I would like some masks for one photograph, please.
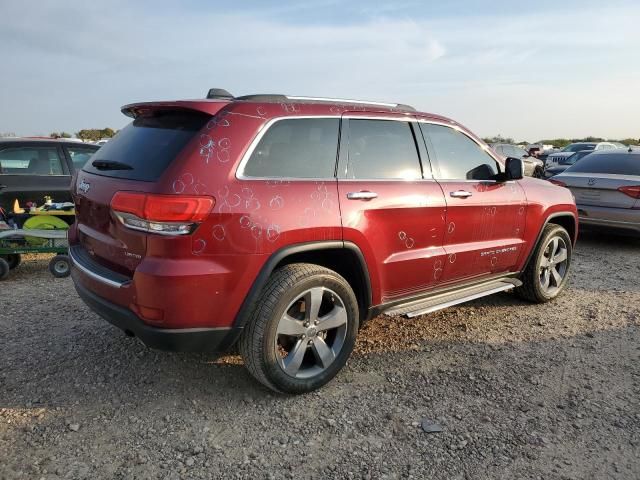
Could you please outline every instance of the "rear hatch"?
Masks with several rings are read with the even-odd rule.
[[[146,254],[148,233],[123,224],[122,216],[116,216],[111,207],[116,192],[130,192],[126,211],[136,213],[135,198],[144,198],[144,193],[163,193],[157,191],[158,181],[170,164],[184,154],[188,154],[191,149],[187,146],[210,119],[213,112],[175,108],[160,103],[136,112],[136,118],[98,151],[78,174],[74,190],[79,246],[96,262],[110,269],[130,277]]]

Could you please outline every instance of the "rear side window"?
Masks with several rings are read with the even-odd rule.
[[[631,175],[640,176],[640,154],[623,152],[624,153],[615,153],[599,154],[593,153],[584,157],[566,170],[567,173],[582,173],[605,174]]]
[[[338,143],[339,118],[300,118],[280,120],[272,124],[262,137],[253,151],[244,168],[243,175],[249,177],[278,178],[325,179],[334,177]]]
[[[212,116],[200,112],[159,110],[137,118],[97,151],[82,170],[100,175],[134,180],[151,181],[157,180],[169,165]],[[96,168],[93,163],[97,161],[110,162],[126,166],[131,168]]]
[[[27,146],[23,147],[11,147],[0,150],[0,174],[17,175],[65,175],[62,164],[62,160],[56,147],[45,146],[41,147],[37,146]]]
[[[430,141],[431,147],[435,154],[439,172],[434,176],[439,179],[462,180],[489,180],[498,173],[497,164],[493,158],[473,140],[458,130],[446,126],[426,123],[420,123],[421,128]]]
[[[413,134],[408,121],[353,119],[352,117],[349,121],[348,152],[348,160],[346,172],[346,178],[351,179],[418,179],[422,177],[419,157]]]
[[[71,159],[73,164],[74,170],[81,170],[90,158],[97,150],[96,148],[91,148],[80,146],[78,147],[73,146],[65,147]]]

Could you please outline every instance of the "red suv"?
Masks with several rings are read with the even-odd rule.
[[[264,385],[280,392],[302,393],[321,387],[338,373],[352,352],[358,330],[369,318],[383,313],[412,317],[510,288],[534,303],[551,300],[565,288],[577,229],[576,207],[570,191],[547,182],[522,176],[522,160],[509,157],[504,161],[472,133],[454,121],[397,104],[275,95],[234,96],[214,89],[206,100],[175,101],[128,104],[121,111],[134,120],[96,153],[78,175],[73,188],[78,218],[69,235],[75,287],[85,302],[108,321],[154,348],[183,351],[222,351],[237,343],[250,373]]]

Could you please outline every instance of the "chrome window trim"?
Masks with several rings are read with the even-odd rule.
[[[283,120],[300,119],[341,119],[341,115],[296,115],[294,116],[285,116],[273,118],[263,124],[247,150],[244,154],[236,170],[236,179],[241,180],[291,181],[322,181],[335,180],[335,177],[326,178],[318,177],[301,178],[299,177],[284,177],[280,176],[268,177],[248,176],[243,173],[249,160],[254,151],[268,130],[276,123]],[[336,156],[339,148],[339,142],[336,146]]]
[[[417,122],[422,123],[438,125],[448,127],[464,135],[475,143],[482,150],[486,153],[504,169],[504,163],[495,156],[493,154],[489,145],[483,144],[480,143],[466,132],[458,125],[454,123],[448,123],[441,121],[422,119],[419,118]],[[459,179],[451,178],[453,179],[444,178],[435,180],[440,181],[447,181],[452,182],[452,181],[468,183],[488,182],[497,183],[497,180],[477,180]],[[502,183],[509,183],[507,182],[499,182]],[[436,163],[437,161],[437,155],[436,157]]]

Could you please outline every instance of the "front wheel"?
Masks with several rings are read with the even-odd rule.
[[[353,291],[345,279],[333,271],[313,264],[291,264],[283,267],[275,272],[265,286],[240,340],[240,352],[249,371],[257,380],[275,391],[297,394],[313,391],[330,381],[344,366],[354,347],[358,329],[359,317],[358,303]]]
[[[569,234],[562,226],[554,224],[548,224],[545,228],[538,244],[521,278],[523,285],[515,290],[521,297],[532,302],[541,303],[547,302],[558,296],[564,289],[566,285],[572,256],[572,244]]]

